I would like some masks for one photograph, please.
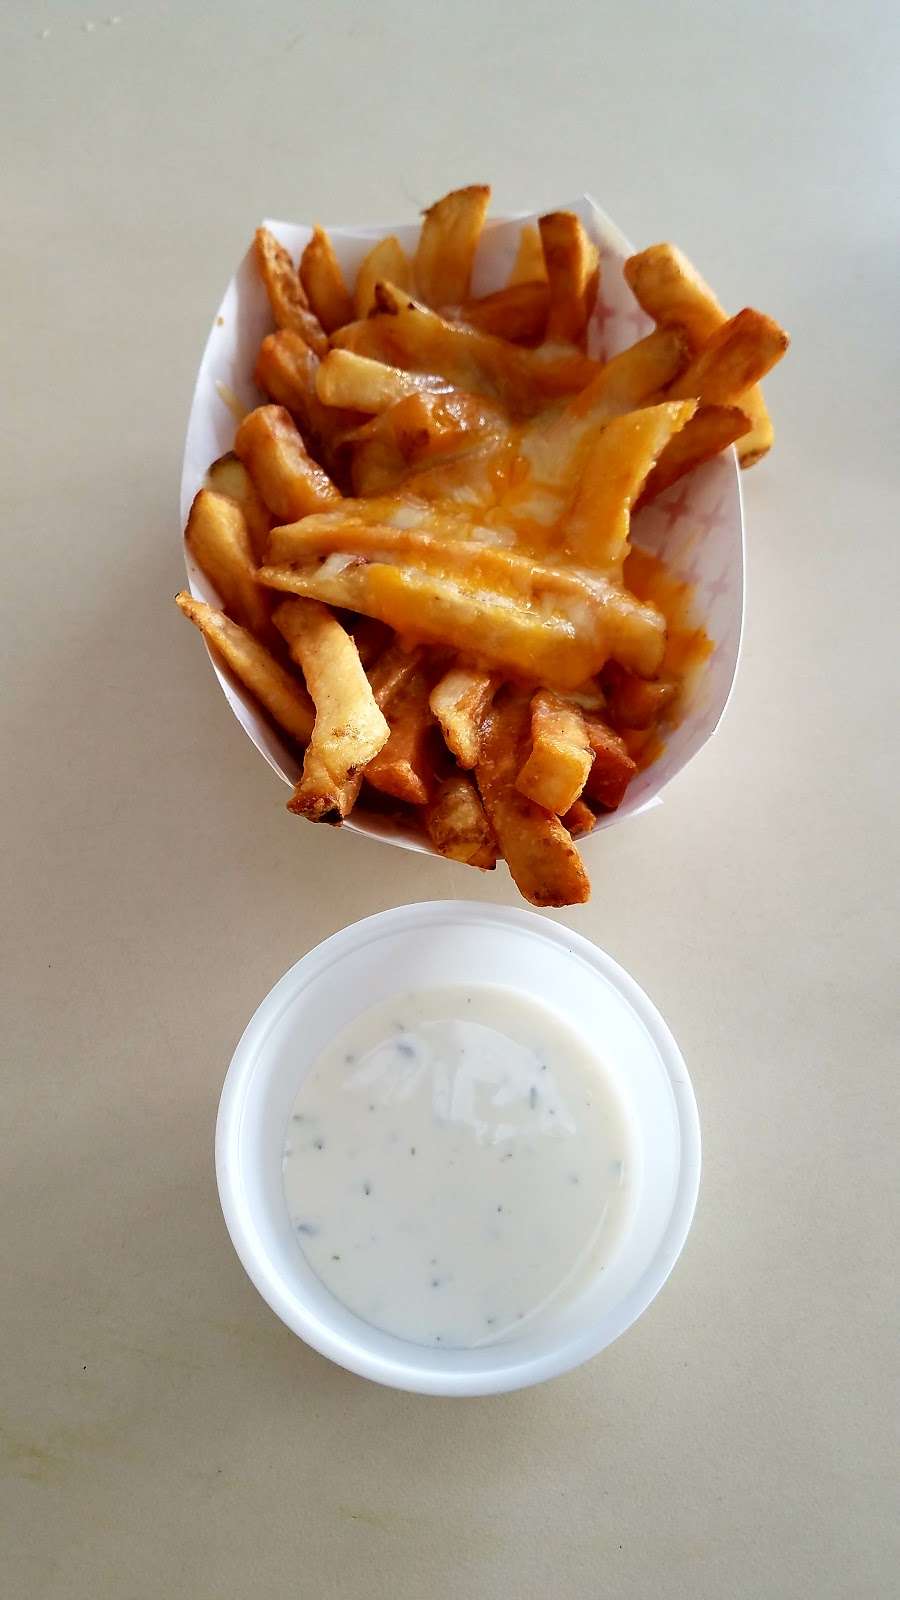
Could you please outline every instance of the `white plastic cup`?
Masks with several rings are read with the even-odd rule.
[[[692,1220],[699,1186],[700,1134],[696,1103],[683,1059],[664,1021],[643,991],[612,959],[579,935],[531,911],[449,901],[415,904],[383,912],[345,928],[308,953],[271,990],[247,1026],[225,1078],[216,1129],[216,1172],[225,1221],[238,1255],[259,1292],[285,1324],[315,1349],[357,1374],[403,1390],[442,1395],[480,1395],[522,1388],[561,1374],[602,1351],[644,1311],[659,1291],[680,1254]],[[336,1033],[360,1013],[396,994],[427,986],[470,985],[482,982],[504,985],[541,999],[568,1019],[603,1062],[625,1107],[634,1143],[632,1219],[611,1261],[590,1278],[577,1298],[500,1342],[470,1350],[421,1347],[371,1326],[340,1303],[316,1276],[296,1242],[283,1193],[281,1160],[287,1125],[302,1077]]]

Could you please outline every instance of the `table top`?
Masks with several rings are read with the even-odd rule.
[[[896,1198],[892,1136],[892,867],[896,868],[895,630],[888,587],[896,542],[897,113],[896,20],[886,2],[808,7],[634,4],[457,1],[451,8],[297,3],[97,7],[35,2],[8,9],[0,26],[6,239],[0,284],[7,309],[3,726],[4,1233],[14,1284],[4,1294],[7,1593],[35,1600],[302,1594],[322,1600],[590,1597],[859,1597],[889,1590],[890,1205]],[[685,1051],[700,1104],[706,1163],[696,1224],[673,1278],[640,1323],[598,1359],[541,1389],[455,1403],[393,1393],[343,1373],[298,1342],[259,1300],[231,1250],[216,1200],[211,1141],[221,1079],[244,1023],[273,982],[309,946],[353,919],[404,901],[457,895],[514,904],[510,882],[299,823],[284,811],[282,789],[232,718],[195,637],[170,602],[184,575],[176,512],[181,445],[195,367],[222,286],[262,215],[338,221],[409,215],[458,182],[492,180],[497,209],[543,207],[587,188],[637,244],[675,238],[733,306],[758,303],[790,328],[794,349],[766,386],[779,434],[774,455],[745,477],[749,564],[747,638],[736,691],[723,728],[653,810],[587,845],[594,900],[559,917],[609,951],[652,994]]]

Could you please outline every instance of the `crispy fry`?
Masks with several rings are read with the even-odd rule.
[[[670,243],[661,243],[650,247],[627,261],[623,269],[625,277],[642,308],[661,326],[682,328],[695,354],[728,318],[714,293],[683,253]],[[742,466],[750,466],[768,451],[774,439],[774,431],[761,388],[755,384],[741,396],[741,405],[751,423],[738,443],[738,456]]]
[[[669,440],[688,422],[697,407],[693,400],[660,404],[613,418],[601,432],[585,461],[578,489],[566,523],[565,535],[568,548],[581,560],[599,571],[619,572],[627,549],[631,510],[652,467]]]
[[[589,238],[580,220],[572,212],[556,212],[539,218],[539,227],[550,290],[550,306],[547,325],[547,338],[579,344],[583,342],[596,298],[599,282],[599,257],[597,247]]]
[[[375,305],[375,286],[378,281],[385,280],[394,283],[400,290],[413,291],[412,268],[398,239],[393,235],[380,240],[369,252],[359,267],[353,296],[355,317],[363,318],[367,317]]]
[[[405,397],[424,390],[447,392],[451,388],[445,379],[434,375],[413,373],[336,347],[324,358],[316,373],[316,389],[319,400],[327,406],[339,406],[377,415]]]
[[[621,737],[608,727],[599,717],[586,715],[585,722],[594,758],[590,773],[585,785],[585,795],[606,810],[616,810],[624,797],[627,786],[637,769]]]
[[[421,646],[406,647],[395,635],[369,672],[372,689],[377,705],[385,712],[398,696],[409,684],[424,662],[425,652]]]
[[[596,820],[595,814],[583,799],[579,798],[562,818],[563,824],[573,838],[579,838],[590,834],[594,827]]]
[[[746,308],[721,326],[702,348],[667,392],[667,398],[695,398],[708,405],[729,406],[740,403],[743,395],[769,371],[784,355],[789,343],[788,335],[770,318],[751,308]]]
[[[457,526],[452,517],[431,514],[432,532],[366,522],[349,512],[312,517],[273,532],[270,548],[274,563],[259,570],[260,583],[380,617],[401,632],[448,645],[497,667],[562,688],[577,688],[611,656],[643,675],[652,676],[660,666],[665,644],[665,625],[661,614],[598,574],[589,578],[576,571],[546,565],[512,551],[452,536]],[[334,559],[315,564],[325,554]]]
[[[508,286],[538,282],[547,282],[547,272],[540,232],[535,224],[526,224],[521,228],[516,258],[508,280]]]
[[[301,337],[290,330],[282,330],[263,339],[258,355],[254,375],[255,382],[275,403],[286,407],[295,417],[306,444],[328,470],[334,467],[336,440],[359,423],[362,419],[359,413],[323,405],[318,397],[316,386],[319,359]]]
[[[701,406],[680,432],[673,437],[662,451],[641,492],[638,503],[642,505],[650,502],[681,477],[747,434],[752,424],[741,407]]]
[[[311,311],[306,293],[288,252],[268,229],[261,227],[256,232],[254,243],[256,263],[266,291],[276,326],[296,332],[318,353],[323,353],[327,347],[326,334],[316,315]]]
[[[239,427],[235,436],[235,451],[246,466],[270,510],[279,518],[291,522],[312,512],[326,509],[342,497],[324,470],[309,455],[290,414],[283,406],[269,405],[260,407],[248,414]]]
[[[449,193],[425,211],[415,261],[415,277],[419,293],[425,302],[432,306],[459,303],[468,297],[472,266],[490,200],[491,191],[488,185],[474,185]]]
[[[625,670],[616,663],[609,663],[602,674],[607,698],[606,715],[615,728],[646,729],[654,725],[678,694],[678,684],[670,679],[644,680]]]
[[[406,370],[439,374],[458,389],[499,401],[515,416],[531,416],[554,398],[579,391],[596,373],[599,366],[579,353],[563,354],[556,349],[530,351],[462,324],[450,322],[387,285],[378,284],[380,309],[367,319],[340,330],[333,341],[336,346],[391,363]]]
[[[530,282],[510,286],[478,298],[466,300],[461,305],[442,308],[442,315],[450,321],[460,321],[483,332],[517,343],[536,344],[543,338],[546,328],[550,302],[550,291],[546,282]]]
[[[677,330],[657,330],[623,351],[602,365],[588,384],[568,401],[560,421],[563,429],[575,428],[579,423],[603,421],[642,407],[677,378],[687,365],[688,347],[683,336]]]
[[[487,717],[481,753],[475,774],[485,810],[513,879],[526,900],[537,906],[559,906],[582,903],[590,897],[590,886],[579,855],[561,820],[526,797],[515,787],[530,726],[530,711],[528,694],[512,689],[496,703]]]
[[[299,278],[313,310],[327,335],[354,319],[354,309],[330,237],[324,229],[316,225],[300,259]]]
[[[234,620],[258,634],[267,633],[270,611],[269,597],[257,581],[256,566],[244,515],[235,501],[208,489],[201,489],[193,501],[185,533],[186,542],[192,555],[216,589],[224,607]]]
[[[466,769],[473,769],[478,759],[482,723],[500,680],[496,675],[456,665],[443,675],[433,688],[430,699],[430,708],[441,729],[446,744],[460,766]]]
[[[437,778],[429,745],[433,725],[428,703],[432,676],[420,666],[392,696],[387,713],[391,734],[382,749],[366,767],[365,778],[375,788],[411,805],[426,805],[434,791]]]
[[[539,690],[531,701],[531,749],[517,776],[516,785],[520,791],[546,810],[562,815],[570,810],[580,796],[592,767],[594,759],[584,718],[579,708],[547,690]]]
[[[388,741],[390,727],[376,704],[353,639],[326,607],[309,600],[286,600],[276,609],[273,619],[288,644],[292,658],[301,667],[315,707],[315,723],[305,755],[302,776],[288,804],[288,809],[316,821],[339,823],[349,814],[360,789],[363,768]]]
[[[426,829],[431,843],[439,853],[451,859],[485,870],[492,870],[497,861],[497,845],[478,792],[470,780],[460,773],[443,780],[425,813]]]
[[[185,590],[176,596],[176,603],[182,611],[201,631],[209,644],[224,661],[238,679],[255,697],[280,727],[299,743],[305,744],[313,731],[314,717],[312,702],[303,686],[285,670],[253,635],[219,611],[196,599]]]
[[[685,332],[693,351],[697,351],[726,320],[726,314],[712,290],[681,251],[671,243],[664,242],[653,245],[629,258],[623,266],[624,277],[641,307],[659,326],[680,328]]]
[[[260,564],[265,558],[272,518],[262,498],[259,494],[246,468],[232,451],[217,459],[207,473],[207,487],[217,493],[234,500],[243,513],[246,522],[255,564]]]

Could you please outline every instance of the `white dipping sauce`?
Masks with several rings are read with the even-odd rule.
[[[576,1294],[588,1277],[608,1263],[625,1230],[630,1210],[632,1148],[623,1108],[600,1062],[562,1016],[514,990],[486,985],[437,989],[397,997],[358,1016],[324,1051],[302,1082],[288,1127],[283,1158],[284,1194],[299,1246],[319,1278],[346,1307],[381,1329],[423,1345],[470,1347],[498,1340]]]

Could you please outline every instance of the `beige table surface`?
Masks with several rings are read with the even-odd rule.
[[[4,169],[3,775],[3,1512],[3,1595],[11,1600],[174,1600],[298,1594],[309,1600],[807,1597],[856,1600],[891,1593],[890,1454],[893,1364],[889,1214],[895,1198],[892,958],[896,943],[896,677],[897,413],[897,31],[884,4],[562,3],[157,5],[115,0],[117,19],[81,2],[6,7],[0,40]],[[561,918],[602,945],[650,991],[685,1049],[702,1111],[706,1164],[697,1222],[673,1279],[637,1327],[588,1367],[532,1392],[463,1403],[404,1396],[351,1377],[299,1344],[255,1294],[231,1249],[215,1198],[211,1138],[221,1078],[245,1021],[284,968],[326,934],[385,905],[456,894],[514,904],[505,873],[486,878],[291,820],[278,784],[233,721],[199,645],[169,600],[183,578],[176,509],[181,444],[195,365],[222,286],[262,214],[338,221],[408,215],[455,183],[491,178],[498,208],[541,206],[588,187],[636,242],[676,237],[734,307],[752,299],[787,323],[795,348],[768,388],[779,431],[776,455],[746,478],[750,605],[742,675],[723,730],[653,812],[589,846],[594,902]]]

